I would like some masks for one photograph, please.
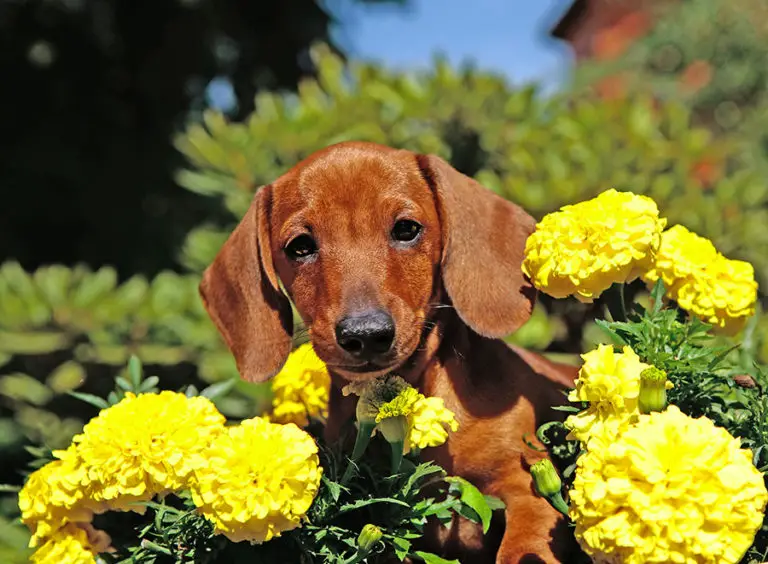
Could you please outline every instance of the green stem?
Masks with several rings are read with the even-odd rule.
[[[404,441],[398,441],[390,443],[391,447],[392,454],[391,461],[391,474],[397,473],[399,469],[403,459],[404,445]]]
[[[618,283],[612,286],[606,293],[606,303],[612,319],[616,322],[623,322],[627,320],[627,312],[624,291],[624,284]]]
[[[358,549],[356,553],[351,556],[350,558],[343,561],[342,564],[356,564],[363,561],[371,552],[367,550]]]
[[[358,427],[355,444],[350,459],[341,480],[341,485],[345,485],[352,476],[356,462],[362,457],[370,441],[372,433],[376,426],[375,422],[359,422]]]
[[[619,286],[619,293],[620,307],[622,315],[622,321],[628,321],[628,315],[626,302],[625,295],[625,283],[620,283]]]
[[[551,505],[566,517],[570,516],[569,515],[569,510],[568,506],[565,501],[560,492],[559,492],[547,498]]]

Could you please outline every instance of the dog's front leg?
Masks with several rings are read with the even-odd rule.
[[[567,525],[566,520],[542,498],[529,493],[516,496],[505,496],[506,510],[505,509],[506,525],[504,535],[496,559],[496,564],[567,564],[577,562],[577,556],[580,552]]]
[[[332,375],[332,383],[329,396],[328,418],[324,430],[324,438],[327,443],[332,444],[336,443],[342,435],[342,430],[345,425],[355,417],[355,412],[357,396],[351,395],[346,397],[342,394],[341,389],[346,383],[342,380]]]

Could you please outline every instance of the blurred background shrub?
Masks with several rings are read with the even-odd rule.
[[[651,195],[668,218],[712,239],[724,254],[752,262],[762,289],[768,281],[767,99],[768,11],[759,0],[692,0],[684,2],[574,1],[558,11],[565,14],[552,33],[572,45],[579,64],[555,91],[535,85],[514,85],[503,75],[436,57],[428,68],[402,70],[347,58],[334,35],[331,11],[310,0],[262,4],[233,0],[4,1],[0,1],[0,67],[16,86],[0,89],[0,184],[3,188],[0,234],[0,484],[19,485],[32,446],[63,447],[93,413],[68,393],[105,393],[131,353],[137,354],[164,389],[226,381],[232,388],[217,404],[228,417],[246,417],[262,412],[270,402],[269,389],[239,382],[233,361],[203,309],[196,290],[199,277],[247,207],[254,192],[318,148],[347,139],[367,140],[439,155],[496,192],[524,206],[535,218],[611,187]],[[573,361],[576,355],[602,338],[592,320],[602,307],[541,298],[530,322],[508,340]],[[0,496],[0,562],[23,562],[24,531],[15,524],[15,496]],[[210,84],[228,83],[232,97],[224,111],[213,108]],[[761,318],[751,344],[768,361],[767,325]]]

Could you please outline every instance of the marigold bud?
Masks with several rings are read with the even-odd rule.
[[[363,423],[375,423],[376,417],[378,413],[378,409],[368,397],[360,397],[356,406],[356,417],[358,422]]]
[[[408,433],[408,421],[406,417],[401,415],[382,419],[378,424],[378,428],[386,440],[390,443],[403,443]]]
[[[530,469],[537,492],[542,496],[547,498],[560,493],[562,486],[561,480],[551,461],[547,459],[543,459],[533,464]]]
[[[667,380],[667,376],[665,372],[653,366],[641,371],[640,377],[641,381],[638,399],[638,405],[640,412],[645,414],[656,411],[663,411],[667,404],[667,390],[670,385]]]
[[[371,551],[382,538],[383,534],[380,528],[372,524],[366,524],[362,529],[357,540],[357,544],[360,550],[367,553]]]

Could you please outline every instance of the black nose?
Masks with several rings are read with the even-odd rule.
[[[345,317],[337,324],[335,332],[337,341],[340,347],[356,357],[369,360],[378,355],[384,354],[391,349],[395,335],[395,328],[393,319],[387,312],[380,310],[371,310]]]

